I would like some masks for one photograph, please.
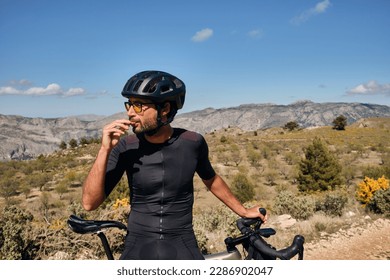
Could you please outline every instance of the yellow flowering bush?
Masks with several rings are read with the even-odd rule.
[[[389,180],[382,176],[382,177],[377,179],[377,180],[367,177],[360,183],[358,185],[358,189],[356,194],[357,198],[357,200],[361,202],[364,206],[365,205],[370,202],[376,191],[381,190],[385,190],[389,188]]]
[[[126,207],[130,205],[130,203],[129,198],[123,198],[121,199],[117,198],[115,202],[112,206],[114,209],[118,209],[120,207]]]

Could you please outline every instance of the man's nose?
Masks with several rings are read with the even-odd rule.
[[[135,111],[134,110],[133,106],[130,106],[129,110],[127,110],[127,115],[130,117],[132,117],[136,115]]]

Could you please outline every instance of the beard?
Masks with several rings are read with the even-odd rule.
[[[157,126],[157,121],[152,119],[149,119],[144,122],[145,123],[137,122],[135,123],[138,125],[134,125],[132,128],[133,133],[138,134],[143,133],[147,133],[156,129],[158,125]]]

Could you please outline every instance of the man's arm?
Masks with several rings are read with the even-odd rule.
[[[234,212],[241,217],[248,218],[256,218],[258,217],[264,221],[266,221],[266,217],[263,216],[259,211],[259,207],[257,206],[250,208],[245,208],[239,200],[233,194],[228,186],[225,182],[219,175],[215,175],[212,179],[207,180],[203,180],[204,183],[211,192],[220,200]]]
[[[106,167],[108,161],[109,151],[102,149],[100,149],[98,153],[97,157],[88,175],[84,182],[82,190],[82,204],[85,210],[89,211],[94,210],[100,206],[105,199],[104,187]]]
[[[103,203],[105,199],[105,194],[104,190],[106,171],[107,164],[109,156],[111,151],[118,143],[121,135],[123,135],[129,128],[130,121],[126,120],[117,120],[103,128],[102,143],[96,159],[83,185],[82,192],[82,204],[85,210],[90,211],[95,209]]]

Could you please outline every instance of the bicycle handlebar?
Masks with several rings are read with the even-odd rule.
[[[300,235],[296,235],[293,240],[292,244],[288,247],[280,250],[276,250],[268,245],[261,236],[269,237],[261,233],[264,229],[260,230],[253,230],[250,226],[256,224],[254,228],[258,229],[263,222],[259,219],[242,218],[237,220],[237,226],[241,233],[249,237],[250,244],[255,247],[258,251],[263,253],[273,258],[278,258],[282,260],[287,260],[293,257],[298,254],[298,259],[302,260],[304,247],[303,248],[304,241],[304,237]],[[266,211],[263,207],[258,210],[264,215],[266,215]]]
[[[303,249],[304,237],[300,235],[296,235],[293,240],[292,244],[288,247],[284,249],[278,250],[268,246],[268,245],[260,236],[260,238],[253,236],[252,235],[249,239],[252,245],[258,250],[266,255],[267,255],[274,258],[278,258],[282,260],[288,260],[292,258],[296,255],[298,254],[298,259],[302,260],[303,258]]]

